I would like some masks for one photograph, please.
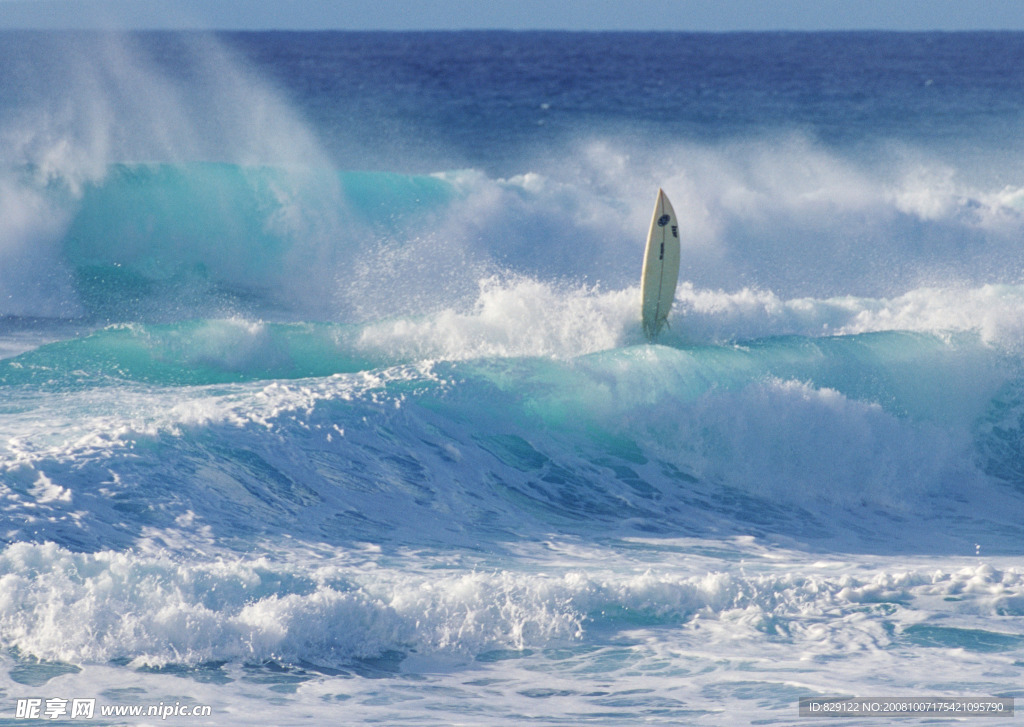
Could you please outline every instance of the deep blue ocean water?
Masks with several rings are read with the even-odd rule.
[[[1024,34],[134,33],[0,33],[0,721],[15,719],[18,699],[96,698],[98,705],[211,705],[212,717],[170,719],[191,724],[815,724],[796,712],[801,696],[1024,696],[1024,83]],[[650,345],[640,330],[639,279],[644,239],[659,186],[680,216],[683,263],[669,331]],[[109,717],[108,725],[161,722]]]

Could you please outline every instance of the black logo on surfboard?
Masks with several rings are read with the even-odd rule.
[[[657,224],[659,227],[663,227],[667,225],[671,218],[668,214],[664,214],[657,220]]]

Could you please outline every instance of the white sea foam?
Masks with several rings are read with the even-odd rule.
[[[612,348],[621,344],[638,315],[634,309],[636,290],[605,292],[591,288],[549,284],[533,279],[519,277],[509,280],[490,277],[479,282],[479,294],[471,309],[465,311],[449,308],[428,316],[414,318],[402,317],[368,325],[362,330],[359,345],[369,351],[383,351],[397,358],[460,360],[487,357],[545,356],[567,358]]]
[[[429,358],[455,360],[485,357],[539,356],[566,359],[639,343],[639,290],[635,287],[613,290],[567,283],[552,283],[520,276],[491,276],[479,281],[479,293],[471,305],[447,308],[421,316],[398,316],[365,325],[357,343],[362,350],[401,360]],[[841,297],[831,298],[784,298],[772,291],[744,288],[735,291],[700,289],[687,280],[679,285],[671,319],[672,329],[663,336],[665,343],[678,346],[741,342],[778,336],[829,337],[893,331],[925,333],[945,337],[964,333],[1001,350],[1017,351],[1024,317],[1024,288],[1014,285],[985,285],[978,287],[918,288],[892,298]]]
[[[693,565],[668,554],[656,540],[647,542],[656,565],[629,565],[610,550],[598,558],[576,554],[574,568],[549,564],[546,573],[524,573],[502,569],[448,574],[430,572],[432,557],[409,556],[399,570],[368,550],[316,561],[314,566],[235,556],[180,561],[167,556],[112,552],[76,554],[54,545],[9,545],[0,556],[0,613],[4,645],[26,656],[76,663],[129,659],[139,664],[197,664],[212,661],[283,659],[333,665],[394,650],[425,655],[475,657],[495,648],[518,650],[604,640],[611,632],[648,627],[688,633],[703,628],[713,643],[757,642],[783,631],[798,649],[825,656],[855,649],[885,650],[900,642],[903,629],[938,619],[946,627],[977,628],[986,618],[1024,616],[1024,576],[1018,568],[989,563],[909,566],[881,565],[868,570],[851,566],[771,563],[748,551],[750,573],[714,569],[714,561],[697,556]],[[1002,633],[1024,642],[1010,622]]]
[[[1016,285],[998,285],[934,287],[917,288],[891,298],[874,298],[847,296],[832,298],[784,298],[771,291],[746,288],[736,291],[699,289],[689,282],[683,282],[677,294],[679,326],[691,340],[737,340],[786,335],[815,336],[848,335],[884,331],[910,331],[940,334],[973,333],[985,342],[1012,349],[1020,338],[1020,323],[1024,309],[1024,288]]]

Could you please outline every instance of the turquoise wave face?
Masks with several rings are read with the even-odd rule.
[[[886,550],[938,546],[924,537],[940,524],[953,550],[983,532],[990,551],[1017,546],[1001,534],[1016,512],[1020,457],[1013,445],[1022,425],[1019,376],[991,349],[914,334],[883,334],[815,341],[787,338],[743,345],[627,346],[566,360],[538,357],[373,361],[363,329],[231,323],[109,328],[73,343],[60,342],[3,362],[2,369],[10,509],[28,516],[34,530],[20,534],[86,550],[133,542],[148,527],[170,528],[190,517],[224,537],[270,534],[341,544],[360,539],[403,543],[474,543],[558,531],[590,537],[597,528],[678,535],[779,534],[812,544]],[[960,387],[967,368],[977,377]]]
[[[313,278],[326,266],[336,271],[381,240],[407,236],[413,221],[421,225],[443,211],[456,193],[451,184],[441,178],[380,172],[339,172],[327,169],[301,169],[209,163],[112,166],[102,180],[85,186],[79,199],[67,203],[75,209],[63,238],[62,257],[71,270],[82,305],[95,317],[131,320],[147,317],[187,317],[189,312],[286,304],[289,289]]]
[[[141,382],[172,386],[316,377],[376,370],[434,360],[496,362],[535,362],[515,371],[529,383],[543,360],[562,361],[579,371],[613,371],[623,398],[628,391],[639,407],[656,406],[665,398],[691,402],[711,391],[732,391],[766,379],[802,382],[875,404],[894,415],[934,420],[965,420],[978,415],[978,402],[986,400],[1013,367],[1006,358],[966,333],[953,340],[931,334],[893,331],[829,337],[781,336],[736,343],[691,343],[677,336],[654,348],[634,344],[639,335],[628,316],[622,329],[586,343],[596,350],[573,355],[574,342],[535,340],[527,335],[549,323],[543,320],[518,321],[514,315],[489,330],[480,324],[487,311],[460,317],[446,309],[436,314],[359,325],[321,322],[288,323],[235,318],[203,319],[161,324],[132,323],[110,325],[85,334],[45,344],[0,362],[0,386],[32,383],[74,388],[102,383]],[[578,401],[565,406],[577,414],[602,398],[601,391],[579,392],[570,378],[560,379],[551,391]],[[549,311],[556,320],[562,311]],[[507,385],[518,386],[514,376]]]
[[[224,319],[153,325],[125,324],[103,328],[82,337],[47,344],[14,358],[0,361],[0,382],[7,385],[34,384],[64,389],[130,382],[141,382],[171,386],[327,376],[335,373],[368,370],[383,362],[371,352],[361,353],[353,343],[355,333],[350,326],[321,323],[296,324],[252,322]]]

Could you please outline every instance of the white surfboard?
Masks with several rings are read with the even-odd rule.
[[[655,340],[661,329],[667,325],[667,319],[675,294],[680,264],[680,249],[678,221],[671,205],[663,191],[659,189],[644,256],[641,287],[643,329],[649,341]]]

